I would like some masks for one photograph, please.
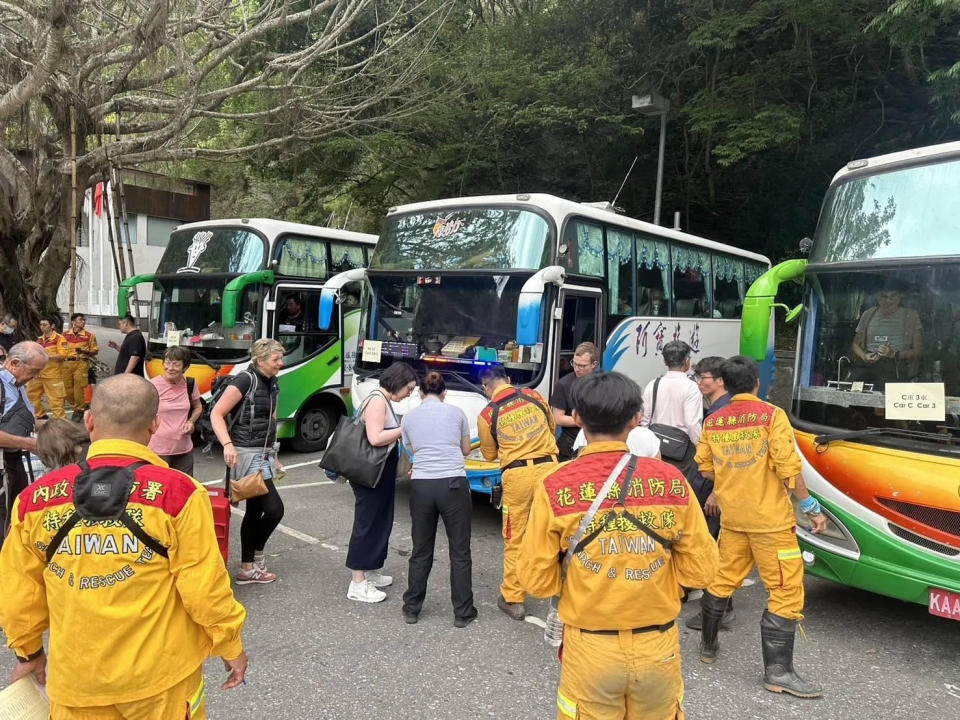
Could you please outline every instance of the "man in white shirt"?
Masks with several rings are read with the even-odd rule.
[[[700,436],[703,416],[703,399],[697,384],[686,376],[691,366],[691,347],[684,342],[678,340],[664,344],[662,356],[667,367],[667,373],[659,378],[659,383],[654,379],[647,384],[643,392],[643,406],[646,411],[641,424],[645,427],[654,424],[664,424],[683,430],[690,439],[692,448],[695,448]],[[657,395],[654,399],[654,387],[657,383]]]

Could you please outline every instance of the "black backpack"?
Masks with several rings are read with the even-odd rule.
[[[74,509],[59,528],[46,548],[46,561],[49,563],[71,530],[82,520],[92,523],[108,523],[119,522],[150,550],[166,558],[169,550],[147,532],[126,512],[137,469],[150,464],[140,460],[125,467],[107,466],[91,469],[85,460],[77,464],[80,470],[74,481],[73,492]]]
[[[211,447],[214,442],[218,442],[212,424],[210,416],[213,408],[236,376],[228,375],[218,375],[213,380],[211,386],[211,395],[209,401],[201,400],[203,408],[201,415],[195,427],[195,431],[199,433],[201,442],[199,444]],[[240,417],[245,402],[252,406],[258,380],[256,374],[250,370],[245,370],[251,377],[251,386],[241,401],[227,416],[227,429],[231,429]],[[189,391],[192,397],[192,387]]]

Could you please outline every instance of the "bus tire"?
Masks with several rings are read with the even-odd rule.
[[[295,434],[290,443],[292,449],[298,452],[315,452],[325,449],[330,436],[336,427],[339,418],[345,411],[334,402],[321,397],[310,401],[297,416]]]

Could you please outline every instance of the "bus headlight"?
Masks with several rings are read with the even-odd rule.
[[[826,526],[824,530],[816,534],[810,532],[811,525],[808,516],[799,509],[799,502],[791,496],[797,527],[797,533],[799,538],[812,545],[837,554],[854,559],[858,559],[860,555],[859,547],[852,535],[848,532],[841,522],[826,508],[822,508],[822,512],[826,520]]]

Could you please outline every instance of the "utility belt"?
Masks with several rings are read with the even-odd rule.
[[[548,455],[530,459],[522,459],[514,461],[501,469],[501,472],[508,470],[524,467],[530,467],[541,464],[551,462],[557,462],[557,455]]]
[[[671,621],[661,625],[654,625],[622,630],[609,629],[593,630],[580,628],[581,633],[618,636],[621,632],[629,632],[633,634],[639,634],[651,632],[657,632],[662,633],[667,631],[675,625],[675,621]]]

